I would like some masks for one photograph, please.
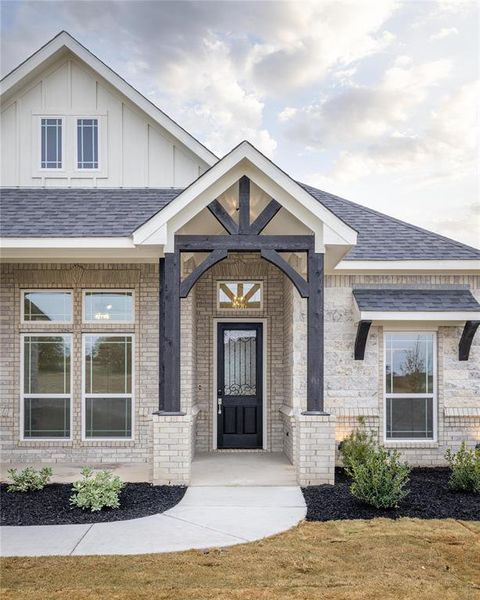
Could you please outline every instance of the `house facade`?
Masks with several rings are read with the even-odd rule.
[[[148,464],[153,482],[188,484],[195,452],[282,452],[291,460],[301,485],[332,482],[341,439],[358,425],[370,430],[382,445],[398,449],[413,466],[443,465],[446,447],[457,449],[463,440],[471,447],[480,442],[480,312],[480,251],[295,181],[246,141],[219,159],[64,31],[6,76],[1,83],[1,337],[1,455],[6,463]]]

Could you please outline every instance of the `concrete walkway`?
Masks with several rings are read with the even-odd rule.
[[[108,555],[158,553],[227,546],[253,541],[284,531],[292,527],[305,517],[306,507],[300,488],[291,484],[291,466],[282,455],[266,454],[230,453],[232,454],[199,456],[193,463],[192,484],[179,504],[164,513],[132,520],[88,525],[18,526],[0,528],[0,556],[88,555]],[[264,485],[254,484],[263,480]],[[217,485],[222,480],[225,485]]]

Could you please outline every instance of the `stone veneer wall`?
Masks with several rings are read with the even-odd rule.
[[[196,361],[196,400],[199,410],[197,421],[196,451],[210,451],[213,447],[213,395],[217,385],[214,381],[214,319],[230,320],[234,321],[238,318],[265,319],[264,332],[267,344],[267,353],[265,366],[266,374],[266,388],[267,422],[266,449],[272,451],[281,451],[283,447],[283,431],[282,418],[279,410],[285,399],[283,382],[284,360],[283,280],[285,276],[274,266],[260,258],[258,254],[250,253],[231,253],[229,257],[206,272],[195,285],[196,297],[196,334],[198,351]],[[217,308],[217,282],[226,280],[250,280],[263,282],[263,308],[258,310],[231,311]]]
[[[358,417],[364,417],[366,428],[374,431],[382,444],[384,435],[383,346],[383,327],[372,327],[368,339],[364,361],[353,361],[353,348],[356,332],[352,291],[353,286],[368,285],[408,285],[415,286],[468,285],[477,299],[480,300],[480,276],[404,275],[335,275],[326,277],[325,304],[325,408],[337,416],[336,436],[338,442],[358,424]],[[388,447],[397,447],[407,460],[413,464],[426,466],[444,464],[445,447],[451,446],[457,448],[463,439],[471,446],[480,441],[480,335],[475,337],[468,362],[458,361],[458,344],[463,327],[440,327],[437,332],[438,422],[438,442],[387,442]]]
[[[137,463],[152,463],[152,414],[158,407],[158,267],[154,264],[3,264],[1,268],[1,355],[1,456],[3,462],[67,462],[84,464],[124,462]],[[135,333],[134,441],[81,441],[81,351],[82,333],[106,333],[110,332]],[[72,441],[20,441],[20,334],[33,332],[72,333],[73,372],[71,405],[73,418]],[[135,325],[116,325],[103,322],[96,324],[82,324],[82,289],[132,288],[135,292]],[[21,289],[45,289],[49,288],[72,289],[74,320],[72,325],[54,325],[43,322],[20,324]]]

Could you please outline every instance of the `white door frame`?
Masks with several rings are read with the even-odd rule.
[[[213,438],[213,450],[218,450],[217,439],[217,367],[218,363],[217,340],[218,323],[262,323],[262,328],[263,342],[262,347],[262,417],[262,449],[267,450],[267,409],[268,405],[267,398],[267,371],[268,367],[267,356],[267,341],[268,333],[267,328],[268,318],[236,317],[213,318],[213,381],[212,398]]]

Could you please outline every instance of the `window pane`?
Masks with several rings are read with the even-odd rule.
[[[387,398],[386,402],[387,420],[387,438],[396,439],[433,439],[433,398]]]
[[[86,398],[86,425],[85,434],[87,438],[98,437],[131,437],[131,398]]]
[[[62,168],[62,119],[41,119],[41,168]]]
[[[68,438],[70,435],[70,398],[24,398],[24,438]]]
[[[56,336],[25,336],[24,341],[24,394],[70,394],[70,339]]]
[[[433,389],[433,333],[391,333],[386,335],[386,359],[385,372],[387,393],[431,393]]]
[[[70,292],[36,292],[33,291],[24,293],[24,321],[48,321],[69,322],[72,318],[72,296]]]
[[[80,169],[87,169],[98,168],[98,119],[77,119],[77,167]]]
[[[224,333],[224,394],[237,396],[252,395],[256,394],[256,330],[226,330]]]
[[[133,292],[85,292],[85,321],[108,321],[133,322]]]
[[[218,285],[218,302],[219,308],[236,310],[240,309],[260,309],[262,298],[262,286],[260,282],[248,282],[220,282]]]
[[[111,394],[120,393],[128,394],[132,392],[132,336],[109,336],[87,335],[85,342],[85,393]]]

